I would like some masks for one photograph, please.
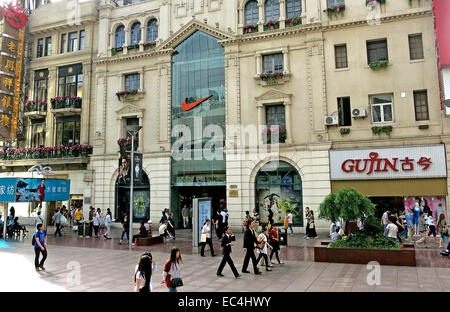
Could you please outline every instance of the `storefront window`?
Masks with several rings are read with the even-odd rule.
[[[265,223],[268,222],[268,209],[271,208],[274,214],[274,220],[276,224],[283,224],[286,213],[280,209],[280,201],[287,201],[295,206],[294,221],[294,225],[303,226],[303,208],[302,181],[298,172],[293,166],[286,162],[282,161],[273,161],[264,165],[257,174],[255,184],[255,190],[256,208],[259,212],[261,218],[261,222]]]
[[[68,117],[61,117],[56,119],[56,146],[63,144],[64,145],[74,145],[80,143],[80,116],[72,116]]]
[[[31,129],[31,148],[42,147],[40,146],[45,146],[45,130],[46,126],[45,119],[39,119],[35,120],[32,120]]]
[[[82,97],[83,80],[82,67],[81,63],[75,65],[65,66],[59,68],[59,77],[58,92],[58,96],[62,97],[65,96],[73,96]]]
[[[133,207],[133,222],[138,222],[142,220],[146,222],[150,219],[150,185],[148,177],[146,173],[143,173],[141,183],[135,183],[133,189],[134,206]],[[130,185],[119,182],[119,179],[117,179],[116,184],[116,197],[115,218],[121,220],[122,220],[124,214],[129,215],[130,197]]]

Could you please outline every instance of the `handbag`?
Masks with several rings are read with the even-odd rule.
[[[202,233],[201,236],[201,241],[202,243],[206,243],[207,238],[207,234],[206,233]]]
[[[311,229],[314,229],[315,225],[314,226],[314,222],[311,222],[309,225],[310,230]]]
[[[286,229],[289,225],[289,219],[287,218],[285,218],[284,223],[284,227],[286,227]]]
[[[172,288],[173,287],[179,287],[183,286],[183,283],[181,278],[173,278],[171,281]]]

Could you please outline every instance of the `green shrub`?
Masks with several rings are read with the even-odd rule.
[[[374,238],[370,236],[367,236],[364,232],[358,231],[353,235],[348,237],[347,239],[334,242],[329,245],[332,248],[355,248],[378,249],[398,249],[401,247],[395,241],[387,237],[382,236],[378,236]]]

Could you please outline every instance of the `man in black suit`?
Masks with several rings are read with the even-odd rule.
[[[223,276],[222,271],[226,263],[228,263],[233,273],[236,278],[240,277],[239,273],[235,267],[230,255],[232,251],[232,241],[236,241],[235,240],[234,234],[233,236],[231,230],[228,226],[225,229],[225,234],[222,239],[221,244],[222,248],[223,247],[222,251],[223,257],[218,269],[217,274],[219,276]]]
[[[251,258],[254,270],[254,273],[257,275],[261,274],[257,267],[257,263],[256,258],[254,253],[255,245],[256,244],[258,244],[254,231],[255,221],[251,221],[249,228],[246,231],[244,235],[244,245],[243,243],[244,252],[246,252],[242,269],[243,274],[244,273],[250,273],[247,269],[249,262],[250,258]]]

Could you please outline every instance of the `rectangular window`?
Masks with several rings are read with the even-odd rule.
[[[67,52],[67,38],[66,34],[62,34],[61,36],[61,40],[60,53],[64,53]]]
[[[46,126],[45,119],[39,119],[35,120],[31,120],[31,148],[35,148],[45,146],[45,132]]]
[[[50,56],[51,54],[51,37],[47,37],[46,39],[45,37],[45,47],[44,56]]]
[[[135,117],[129,117],[127,118],[126,119],[124,133],[124,137],[128,137],[127,128],[127,126],[135,125],[139,125],[139,118]],[[139,133],[138,132],[137,137],[139,137]]]
[[[59,69],[58,92],[58,96],[73,96],[82,97],[83,77],[82,71],[82,67],[81,63],[76,65],[73,65],[61,67]]]
[[[81,30],[79,36],[80,40],[79,41],[79,50],[83,50],[85,45],[85,30]]]
[[[276,53],[278,54],[264,55],[263,58],[263,71],[264,73],[268,73],[283,72],[283,54],[281,53]]]
[[[280,131],[279,138],[280,143],[284,143],[285,142],[286,134],[285,113],[285,106],[283,105],[270,105],[266,106],[266,123],[267,127],[276,126],[276,125],[280,127]]]
[[[345,5],[345,0],[327,0],[327,7],[336,7],[340,5]]]
[[[428,91],[425,90],[421,91],[414,91],[414,99],[415,115],[416,121],[430,120],[429,119],[428,103],[427,98],[427,92]]]
[[[78,33],[76,32],[71,32],[73,33],[69,33],[69,39],[68,52],[72,52],[76,50],[77,46],[78,38],[77,39]]]
[[[43,56],[44,39],[43,38],[39,38],[41,39],[38,39],[37,44],[37,52],[36,57],[38,58]]]
[[[350,97],[340,97],[342,98],[338,98],[338,106],[339,122],[339,126],[351,126],[352,124],[351,118],[351,114]]]
[[[140,89],[140,74],[138,73],[134,74],[131,74],[125,75],[125,91],[137,90]]]
[[[38,103],[41,101],[47,101],[47,88],[48,70],[44,69],[46,70],[43,70],[35,71],[34,76],[34,96],[33,98],[36,103]]]
[[[70,116],[66,117],[56,118],[56,145],[58,146],[62,144],[65,145],[75,145],[80,143],[80,116]]]
[[[409,42],[410,60],[424,59],[423,49],[422,34],[416,34],[414,35],[409,35]]]
[[[380,40],[367,42],[367,48],[368,64],[375,62],[384,61],[388,61],[388,60],[387,39],[382,39],[384,40]]]
[[[377,123],[392,122],[393,120],[393,100],[392,102],[393,96],[391,95],[379,95],[377,96],[371,96],[370,101],[372,113],[372,119],[373,123]]]
[[[347,51],[346,44],[342,44],[344,45],[335,45],[335,61],[336,67],[337,69],[342,68],[346,68],[348,67],[347,58]]]

